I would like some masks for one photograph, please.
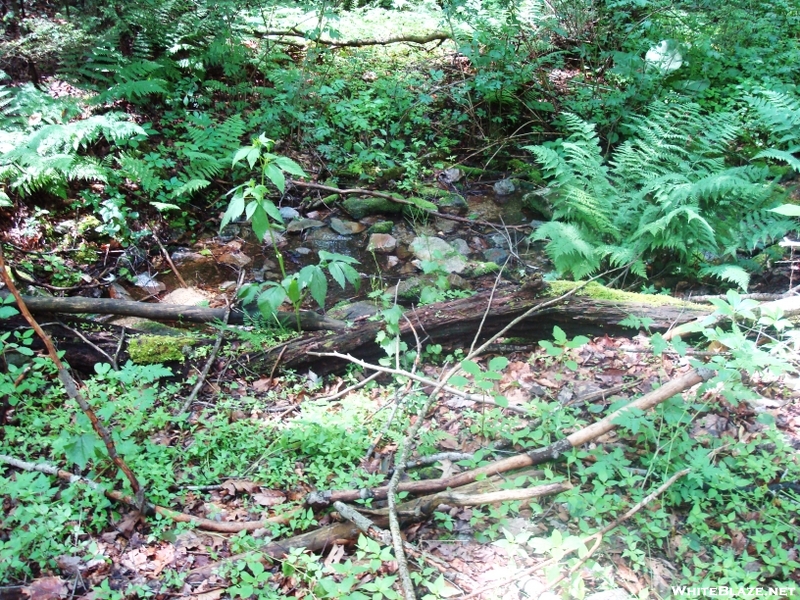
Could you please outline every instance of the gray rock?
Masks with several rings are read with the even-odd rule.
[[[503,248],[491,248],[484,251],[483,255],[486,261],[500,265],[504,265],[509,256],[509,254],[507,250]]]
[[[297,210],[291,207],[280,207],[279,211],[284,221],[291,221],[299,218],[300,214]]]
[[[391,234],[382,234],[378,233],[370,236],[367,248],[367,252],[374,252],[382,254],[387,254],[393,252],[397,247],[397,241]]]
[[[495,233],[488,238],[492,246],[499,248],[508,248],[508,240],[506,236],[499,233]]]
[[[338,218],[332,218],[330,222],[330,227],[336,232],[342,235],[351,235],[359,233],[365,229],[365,225],[355,222],[342,220]]]
[[[471,249],[468,243],[464,239],[458,238],[450,242],[451,246],[462,255],[467,256],[471,253]]]
[[[495,192],[498,196],[506,196],[511,194],[517,189],[513,181],[509,179],[504,179],[496,182],[493,187]]]
[[[298,247],[294,250],[297,254],[302,255],[307,255],[311,253],[312,251],[311,249],[304,247]]]
[[[410,243],[410,249],[419,260],[426,261],[434,261],[438,263],[443,271],[450,273],[461,273],[465,268],[467,264],[467,259],[445,241],[438,237],[426,236],[418,236]]]
[[[445,234],[449,234],[453,232],[458,228],[458,224],[451,220],[437,217],[434,221],[434,225],[438,232]]]
[[[289,223],[286,229],[287,232],[298,232],[303,231],[307,229],[314,229],[319,228],[324,226],[324,223],[321,221],[313,219],[303,218],[304,219],[294,220]]]

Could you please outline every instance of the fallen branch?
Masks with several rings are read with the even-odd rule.
[[[635,505],[620,517],[594,534],[580,540],[584,548],[589,542],[594,540],[593,546],[579,562],[570,569],[569,573],[562,575],[550,583],[543,589],[539,590],[539,594],[552,588],[574,572],[584,564],[599,547],[604,535],[630,518],[662,494],[680,478],[691,472],[691,469],[685,469],[676,473],[654,491]],[[472,592],[468,595],[462,597],[461,600],[467,600],[477,597],[486,592],[509,584],[514,581],[538,571],[558,562],[556,559],[551,559],[534,566],[518,572],[508,579],[490,584]],[[566,552],[560,559],[578,549],[574,548]]]
[[[21,296],[31,313],[102,314],[111,314],[123,316],[133,316],[156,320],[195,322],[203,323],[224,320],[226,308],[216,309],[182,305],[160,304],[102,298],[69,297],[65,298],[37,298]],[[300,311],[300,323],[303,330],[342,330],[347,327],[344,322],[319,315],[311,311]],[[278,312],[277,316],[280,322],[288,328],[296,328],[296,315],[292,312]],[[230,315],[230,324],[240,324],[244,322],[246,313],[239,309],[233,309]]]
[[[122,471],[128,480],[134,493],[137,494],[138,505],[142,506],[144,502],[143,491],[135,475],[126,463],[118,454],[114,443],[109,432],[99,419],[78,388],[77,384],[61,361],[51,339],[33,317],[6,269],[2,246],[0,246],[0,276],[8,289],[15,299],[18,310],[43,342],[51,359],[56,367],[59,378],[68,396],[76,402],[90,421],[94,430],[104,443],[109,457],[118,470]]]
[[[189,523],[202,530],[223,533],[237,533],[243,531],[251,531],[264,528],[274,524],[287,524],[300,509],[292,510],[282,515],[258,521],[240,522],[220,522],[191,515],[149,503],[139,504],[137,499],[115,490],[108,490],[96,482],[85,477],[79,476],[46,464],[23,461],[7,455],[0,455],[0,462],[27,471],[35,471],[54,476],[70,484],[81,483],[93,490],[104,494],[107,498],[132,507],[147,515],[159,514],[177,522]]]
[[[382,39],[376,38],[367,38],[342,41],[310,36],[308,33],[294,27],[287,30],[270,30],[263,32],[255,31],[250,33],[255,38],[276,37],[299,37],[311,42],[335,48],[342,47],[363,47],[381,45],[388,45],[400,43],[410,43],[422,45],[435,41],[442,42],[453,39],[449,33],[442,31],[437,31],[426,34],[414,35],[400,35]]]
[[[616,428],[615,422],[619,417],[632,410],[647,410],[683,391],[710,378],[714,373],[709,369],[693,370],[632,402],[621,408],[605,418],[545,447],[497,461],[485,466],[447,478],[407,482],[399,484],[397,488],[398,492],[404,491],[413,494],[428,494],[451,488],[455,488],[474,481],[478,478],[555,460],[571,449],[584,444]],[[355,490],[346,490],[312,493],[307,498],[307,503],[314,505],[326,505],[335,501],[352,501],[369,498],[385,498],[388,490],[387,485],[378,488]]]
[[[529,225],[515,226],[509,226],[501,223],[497,223],[467,218],[439,212],[438,210],[424,208],[413,202],[392,194],[361,188],[351,188],[343,189],[310,182],[294,181],[290,184],[296,187],[307,189],[315,189],[333,194],[337,194],[342,196],[357,195],[364,195],[389,200],[396,203],[416,208],[424,211],[434,217],[450,220],[475,226],[482,226],[496,228],[512,228],[529,227]]]

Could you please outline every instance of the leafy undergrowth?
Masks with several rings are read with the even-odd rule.
[[[547,446],[682,374],[700,361],[718,370],[716,377],[694,390],[667,400],[649,412],[633,411],[615,422],[618,428],[544,465],[537,477],[510,473],[493,483],[495,489],[513,489],[553,482],[571,482],[573,489],[534,501],[514,501],[467,507],[440,505],[433,519],[405,527],[405,539],[420,550],[410,565],[420,597],[439,598],[479,592],[484,599],[534,594],[562,574],[567,576],[555,589],[567,598],[619,587],[642,598],[671,596],[672,586],[774,586],[798,590],[800,567],[797,554],[800,415],[786,345],[756,346],[737,325],[704,331],[728,346],[726,353],[697,353],[678,340],[669,344],[659,334],[625,339],[568,337],[557,327],[552,340],[524,350],[498,347],[487,361],[471,362],[458,353],[444,358],[440,348],[428,348],[418,375],[436,380],[445,364],[461,360],[465,376],[451,385],[488,391],[486,403],[456,392],[443,394],[425,415],[412,458],[440,455],[428,465],[408,470],[412,478],[448,477],[507,455]],[[189,596],[206,599],[232,597],[398,598],[397,566],[390,548],[364,537],[355,546],[332,538],[319,556],[296,548],[280,559],[262,561],[265,545],[335,522],[332,512],[303,504],[311,490],[354,489],[382,485],[409,422],[417,421],[427,393],[404,378],[368,384],[337,399],[334,395],[364,378],[358,371],[323,383],[309,375],[226,379],[190,414],[178,414],[188,392],[163,367],[127,365],[116,371],[98,364],[94,376],[85,380],[85,394],[101,419],[112,429],[118,450],[145,486],[147,501],[222,523],[272,519],[257,531],[232,534],[208,533],[160,516],[143,517],[80,484],[66,485],[45,474],[3,465],[0,478],[3,512],[0,528],[0,581],[23,585],[34,598],[60,594],[100,598]],[[34,356],[25,368],[10,366],[2,381],[7,400],[1,452],[26,461],[59,465],[110,487],[124,488],[86,418],[55,382],[49,360]],[[589,555],[583,539],[616,520],[682,468],[691,471],[604,537],[597,551]],[[4,353],[28,355],[29,335],[4,339]],[[748,309],[733,295],[719,307],[739,316]],[[548,558],[554,560],[541,573],[530,568]]]

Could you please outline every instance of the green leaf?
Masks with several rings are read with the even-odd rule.
[[[556,325],[553,329],[553,334],[554,340],[556,344],[563,345],[567,341],[567,337],[565,332],[560,327]]]
[[[507,366],[509,362],[507,358],[502,356],[498,356],[491,359],[488,365],[488,368],[493,371],[497,371],[498,372],[504,370]]]
[[[67,459],[71,462],[77,465],[80,469],[84,469],[89,459],[94,457],[97,449],[101,446],[101,440],[93,433],[87,433],[82,435],[73,437],[65,444],[64,448]]]
[[[668,348],[669,344],[663,337],[660,333],[655,333],[650,340],[651,346],[653,350],[655,356],[661,356],[664,351]]]
[[[329,252],[324,250],[320,250],[318,254],[321,261],[332,262],[342,262],[348,264],[361,264],[358,260],[349,256],[341,254]]]
[[[229,223],[234,220],[239,218],[244,211],[245,207],[245,200],[241,191],[235,194],[222,218],[220,229],[221,230]]]
[[[342,289],[344,289],[346,285],[345,275],[342,268],[343,265],[337,262],[333,262],[327,266],[329,272],[335,281],[339,284]]]
[[[263,242],[270,227],[269,219],[262,206],[254,202],[255,205],[251,220],[253,231],[259,241]]]
[[[269,319],[273,317],[287,296],[286,291],[283,287],[277,284],[274,284],[260,294],[257,301],[259,309],[264,316]]]
[[[800,217],[800,205],[789,204],[785,204],[775,208],[769,210],[784,216],[795,217]]]
[[[253,147],[249,146],[238,149],[232,160],[232,166],[235,166],[237,163],[246,158],[251,151]],[[252,164],[251,167],[252,169]]]
[[[327,292],[327,280],[319,266],[313,265],[313,274],[308,286],[312,297],[322,309],[324,309]]]
[[[283,218],[279,210],[272,201],[268,199],[264,199],[260,203],[262,207],[273,220],[282,225],[284,224]]]
[[[307,177],[307,174],[305,173],[300,165],[291,159],[281,156],[277,156],[274,161],[274,164],[284,171],[293,175],[300,177]]]
[[[6,319],[14,316],[20,313],[15,307],[11,306],[0,306],[0,319]]]
[[[449,381],[449,384],[455,387],[464,387],[469,384],[469,380],[464,377],[459,375],[452,376]]]
[[[475,376],[481,374],[481,369],[478,364],[473,361],[469,360],[465,360],[461,362],[461,367],[463,371],[471,375]]]
[[[278,189],[283,194],[285,190],[285,177],[282,171],[273,163],[269,163],[264,168],[264,174]]]

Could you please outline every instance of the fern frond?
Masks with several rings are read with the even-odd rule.
[[[208,187],[211,182],[204,179],[190,179],[172,192],[172,196],[177,198],[183,196],[190,196],[195,192]]]
[[[756,154],[752,159],[770,158],[785,162],[796,172],[800,172],[800,161],[794,156],[792,152],[773,149],[767,149]]]
[[[698,274],[703,277],[714,277],[723,281],[733,283],[739,286],[742,290],[746,292],[750,281],[750,274],[741,267],[736,265],[708,265],[700,269]]]
[[[596,248],[583,231],[573,224],[553,221],[539,227],[531,236],[531,240],[549,240],[545,247],[546,252],[560,273],[572,274],[577,280],[599,269],[600,262],[596,255]]]

